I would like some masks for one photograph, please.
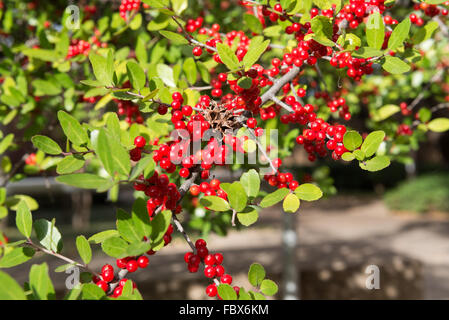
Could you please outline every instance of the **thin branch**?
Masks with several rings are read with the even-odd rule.
[[[5,177],[0,184],[0,187],[5,187],[8,183],[11,178],[15,175],[18,170],[25,162],[29,155],[27,154],[25,154],[14,166],[11,170]]]
[[[261,97],[262,102],[261,105],[262,105],[268,101],[273,99],[278,91],[287,83],[294,79],[299,73],[301,69],[295,66],[287,73],[276,81],[270,89],[264,93]]]
[[[292,108],[288,105],[277,98],[277,97],[274,96],[270,99],[278,105],[285,109],[286,111],[290,112],[294,112]]]
[[[100,277],[98,273],[90,269],[87,265],[79,263],[67,257],[37,245],[32,242],[30,238],[23,244],[35,249],[36,250],[55,257],[59,259],[74,265],[75,266],[79,267],[84,269],[90,273],[98,277]]]
[[[430,87],[434,82],[439,81],[441,80],[444,72],[444,69],[440,69],[430,80],[426,85],[425,88],[423,88],[419,94],[412,102],[409,106],[408,108],[409,110],[413,110],[421,101],[424,97],[426,93]]]

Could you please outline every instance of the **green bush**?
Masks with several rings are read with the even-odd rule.
[[[393,210],[410,211],[421,213],[425,213],[431,211],[438,211],[449,212],[449,174],[443,174],[430,174],[421,176],[415,179],[404,182],[396,188],[386,193],[384,199],[389,208]]]

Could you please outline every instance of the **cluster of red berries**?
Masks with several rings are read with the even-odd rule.
[[[125,20],[129,19],[128,18],[128,16],[127,16],[129,12],[135,12],[139,10],[140,8],[141,0],[122,0],[121,4],[119,8],[120,16],[121,17]]]
[[[397,133],[399,135],[404,135],[411,136],[413,133],[413,131],[409,125],[405,124],[401,124],[398,126]]]
[[[217,179],[213,179],[209,182],[203,182],[199,185],[192,185],[189,190],[191,195],[195,197],[199,195],[202,193],[206,196],[217,196],[225,200],[227,200],[227,195],[225,191],[220,188],[220,181]]]
[[[293,176],[291,173],[285,172],[287,173],[270,174],[264,175],[264,180],[268,182],[271,186],[279,188],[279,189],[284,188],[288,188],[293,191],[299,186],[299,185],[298,181],[294,180]]]
[[[442,16],[446,16],[449,14],[449,10],[446,8],[440,7],[436,5],[423,2],[422,3],[418,3],[414,5],[414,10],[417,11],[422,11],[426,16],[430,17],[434,17],[441,14]],[[421,27],[424,23],[424,19],[418,16],[414,13],[413,12],[410,16],[410,18],[411,22]],[[449,1],[445,1],[442,5],[449,6]]]
[[[328,103],[327,104],[331,112],[335,112],[339,110],[339,116],[348,122],[351,118],[351,114],[350,114],[348,105],[346,103],[346,99],[342,97],[341,97],[328,101]]]
[[[401,111],[402,115],[407,116],[411,114],[412,112],[412,111],[408,109],[408,106],[406,102],[403,102],[399,104]]]
[[[186,31],[192,33],[201,28],[203,24],[204,20],[202,17],[198,17],[197,19],[189,19],[187,22],[185,27]]]
[[[349,27],[354,29],[358,27],[360,23],[362,23],[366,17],[376,11],[380,12],[381,14],[386,10],[385,1],[383,0],[372,0],[368,1],[362,0],[350,0],[348,4],[344,6],[342,10],[338,13],[336,21],[337,25],[343,20],[349,21]]]
[[[70,46],[69,47],[66,59],[69,59],[78,55],[83,55],[88,56],[91,46],[91,45],[88,41],[73,39]]]
[[[171,210],[176,214],[181,212],[182,208],[178,204],[179,199],[180,201],[181,196],[175,183],[170,183],[168,176],[165,174],[159,174],[156,170],[150,178],[146,179],[143,176],[139,177],[139,181],[134,183],[134,189],[137,191],[143,191],[149,198],[147,201],[147,210],[150,217],[152,217],[156,209],[160,206],[162,206],[162,210],[166,209]]]
[[[25,160],[25,164],[33,166],[36,165],[37,162],[36,155],[35,153],[31,153]]]
[[[335,54],[330,60],[330,65],[337,68],[343,68],[348,67],[347,74],[348,76],[358,81],[361,80],[361,77],[366,74],[368,75],[372,73],[373,69],[372,65],[373,63],[366,59],[362,58],[353,58],[350,52],[346,51],[347,52],[343,52]]]
[[[316,160],[316,154],[321,157],[325,157],[327,153],[326,148],[332,152],[332,158],[335,160],[339,160],[343,154],[348,151],[343,144],[343,138],[346,131],[346,126],[340,125],[332,126],[320,118],[319,118],[309,124],[310,128],[303,130],[303,134],[296,138],[296,142],[301,145],[304,145],[304,149],[309,153],[309,160],[313,162]]]
[[[117,114],[120,116],[126,116],[125,121],[130,124],[135,123],[142,124],[144,121],[138,106],[134,104],[129,100],[121,100],[113,99],[115,100],[113,101],[117,103]]]
[[[221,283],[230,285],[232,282],[232,278],[229,274],[225,274],[225,270],[222,265],[223,261],[223,255],[220,253],[210,254],[208,249],[206,241],[202,239],[199,239],[195,242],[196,254],[192,252],[187,252],[184,256],[184,260],[187,264],[189,272],[194,273],[198,272],[200,263],[203,262],[205,266],[204,270],[204,274],[207,278],[212,279],[218,279]],[[206,289],[206,294],[210,297],[215,297],[217,294],[217,286],[215,283],[210,285]],[[239,288],[235,286],[234,290],[238,293]]]
[[[141,136],[137,136],[134,141],[135,148],[130,151],[130,157],[132,161],[136,161],[136,162],[140,160],[142,155],[142,152],[147,143],[145,138]]]

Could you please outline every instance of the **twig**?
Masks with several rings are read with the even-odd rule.
[[[261,96],[262,105],[273,98],[276,94],[284,85],[292,80],[299,74],[300,70],[300,68],[295,66],[287,73],[276,81],[270,89]]]
[[[440,80],[442,77],[444,70],[445,69],[440,69],[430,80],[426,85],[425,88],[422,89],[420,93],[412,102],[409,106],[408,108],[409,110],[413,110],[421,101],[424,98],[425,94],[433,83]]]
[[[292,108],[285,103],[278,99],[278,98],[274,96],[270,99],[278,105],[285,109],[286,111],[290,112],[294,112]]]
[[[90,269],[87,265],[79,263],[67,257],[47,249],[39,246],[35,244],[29,239],[23,244],[35,249],[36,251],[40,251],[47,254],[55,257],[62,260],[74,265],[75,266],[82,268],[94,275],[98,277],[100,277],[98,273]]]
[[[29,155],[27,154],[25,154],[14,166],[11,170],[5,177],[2,181],[0,185],[0,187],[4,187],[8,184],[9,180],[13,177],[18,170],[25,162]]]

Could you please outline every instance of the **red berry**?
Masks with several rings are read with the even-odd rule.
[[[212,285],[207,286],[206,290],[206,294],[210,297],[215,297],[217,294],[217,288],[215,284],[210,284]]]
[[[102,280],[99,281],[95,284],[99,287],[105,292],[108,290],[108,286],[107,282],[106,282]]]
[[[132,259],[133,260],[129,260],[126,266],[126,268],[130,273],[135,272],[138,268],[138,264],[136,260]]]
[[[134,145],[138,148],[142,148],[145,147],[146,143],[146,139],[145,138],[141,136],[137,136],[134,141]]]
[[[220,253],[215,253],[214,256],[216,264],[220,265],[221,263],[222,265],[223,259],[223,255]]]
[[[195,243],[195,247],[198,249],[202,247],[206,247],[207,245],[206,241],[203,239],[198,239]]]
[[[137,261],[138,266],[141,268],[146,268],[148,266],[149,262],[149,261],[148,257],[144,256],[140,256]]]
[[[232,276],[228,275],[229,274],[225,274],[221,276],[220,281],[221,283],[226,284],[231,284],[232,282]]]
[[[203,52],[201,47],[194,47],[192,52],[194,56],[201,56]]]
[[[215,268],[212,266],[208,266],[204,269],[204,273],[207,278],[214,278],[216,273]]]

